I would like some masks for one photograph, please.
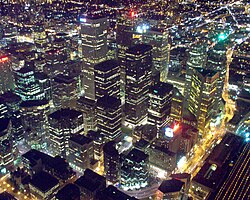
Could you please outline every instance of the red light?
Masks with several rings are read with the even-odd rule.
[[[6,56],[2,57],[1,56],[0,61],[1,63],[9,60],[10,59]]]
[[[130,15],[132,18],[135,17],[135,13],[136,14],[133,10],[132,12],[131,10]]]
[[[180,127],[180,124],[175,124],[173,128],[173,132],[177,131]]]

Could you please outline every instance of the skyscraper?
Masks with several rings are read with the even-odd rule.
[[[103,146],[104,162],[104,171],[107,182],[108,181],[114,184],[117,183],[118,183],[119,179],[120,167],[120,156],[117,149],[116,149],[114,141],[110,141]]]
[[[117,61],[113,60],[109,60],[102,62],[94,66],[95,80],[95,92],[96,98],[99,98],[105,95],[113,96],[119,99],[120,99],[120,66]]]
[[[158,130],[167,125],[167,123],[170,119],[171,106],[173,93],[173,85],[167,83],[161,82],[159,82],[152,86],[150,89],[149,97],[148,122],[154,125],[156,125]]]
[[[83,131],[83,114],[80,112],[75,110],[69,109],[63,109],[56,111],[48,116],[49,126],[49,144],[53,155],[59,155],[65,157],[66,155],[66,150],[69,146],[68,141],[69,139],[71,134],[82,133]]]
[[[82,45],[83,73],[83,80],[85,96],[86,98],[95,99],[95,95],[94,74],[94,65],[106,60],[106,55],[108,50],[107,45],[107,18],[103,16],[97,15],[89,15],[80,17],[81,27],[81,39]]]
[[[147,120],[148,99],[149,101],[148,95],[149,89],[152,81],[151,79],[152,57],[152,48],[150,45],[138,44],[133,47],[129,48],[126,53],[126,76],[125,105],[126,123],[132,126],[139,125]]]
[[[0,75],[0,93],[3,93],[7,91],[13,90],[14,88],[13,74],[12,69],[12,64],[11,60],[10,55],[5,54],[5,53],[0,51],[0,70],[1,68]]]
[[[103,96],[97,100],[96,107],[97,123],[97,127],[105,136],[107,141],[108,140],[112,140],[120,136],[121,134],[122,116],[121,101],[118,99],[114,97],[110,96]]]
[[[204,135],[205,128],[208,126],[211,119],[214,115],[215,114],[216,98],[215,99],[217,92],[217,82],[219,78],[219,73],[216,71],[208,70],[200,68],[193,68],[193,72],[191,78],[191,82],[190,95],[187,99],[189,112],[190,111],[196,118],[198,123],[197,127],[199,131],[200,134]]]

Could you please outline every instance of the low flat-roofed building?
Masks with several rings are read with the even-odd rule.
[[[80,189],[74,184],[70,183],[66,185],[61,189],[59,190],[55,196],[55,199],[58,200],[80,200]]]
[[[35,175],[34,175],[29,185],[30,185],[30,188],[31,192],[43,199],[51,199],[55,194],[59,188],[59,180],[57,179],[53,176],[46,172],[43,171],[39,173]]]
[[[207,199],[216,192],[227,178],[232,169],[233,164],[237,161],[238,156],[242,150],[244,145],[244,139],[234,134],[230,133],[226,133],[222,140],[220,144],[217,145],[208,157],[205,162],[205,163],[197,174],[192,180],[192,186],[191,188],[194,194],[196,199],[202,200],[203,198]]]
[[[81,195],[81,199],[86,200],[94,200],[95,197],[97,192],[106,188],[106,178],[96,173],[89,169],[86,169],[83,176],[76,180],[75,183],[80,189]]]
[[[184,194],[184,182],[174,179],[170,179],[172,180],[164,180],[159,187],[157,192],[157,196],[162,198],[159,199],[166,200],[181,200],[183,198]]]
[[[117,188],[111,185],[110,184],[107,188],[99,192],[98,193],[96,196],[96,200],[137,200],[137,198],[133,197],[130,196],[117,189]]]
[[[0,194],[0,199],[3,200],[17,200],[14,196],[5,191],[1,193]]]

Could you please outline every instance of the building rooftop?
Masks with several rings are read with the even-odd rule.
[[[71,119],[78,118],[81,114],[82,116],[82,112],[68,108],[64,109],[61,109],[56,111],[49,115],[49,118],[52,118],[58,120],[67,119]]]
[[[58,184],[59,184],[58,178],[57,180],[54,176],[53,176],[46,172],[43,171],[35,175],[34,176],[31,181],[30,184],[37,188],[39,190],[43,192],[44,193],[48,192],[50,190]]]
[[[171,174],[170,176],[171,178],[179,180],[180,179],[191,179],[191,174],[185,173],[177,173],[175,174]]]
[[[10,121],[10,119],[8,118],[1,118],[0,121],[0,136],[1,136],[5,135],[4,131],[8,128]]]
[[[183,182],[179,180],[174,179],[170,180],[164,180],[161,184],[158,189],[163,193],[165,194],[166,193],[170,193],[177,192],[181,191],[184,185],[184,182]]]
[[[0,200],[16,200],[16,198],[12,195],[5,191],[5,192],[0,193]]]
[[[12,92],[7,92],[5,93],[0,95],[0,103],[12,103],[21,102],[21,97]]]
[[[101,72],[106,72],[113,69],[118,67],[119,65],[119,63],[115,60],[111,59],[113,60],[108,60],[95,65],[94,68],[96,70],[103,71]]]
[[[69,76],[61,74],[57,75],[54,79],[55,82],[60,83],[68,84],[72,83],[76,81],[74,78],[74,77]]]
[[[151,45],[143,44],[138,44],[134,46],[129,48],[127,51],[127,53],[133,54],[135,55],[139,55],[144,54],[144,53],[149,51],[152,50],[152,46]]]
[[[80,189],[75,184],[69,183],[57,192],[56,196],[55,196],[57,200],[80,200],[81,192],[80,194]]]
[[[97,194],[97,199],[100,200],[137,200],[137,198],[133,197],[130,196],[117,189],[117,188],[111,185],[108,186],[108,187]]]
[[[48,100],[29,100],[27,101],[23,101],[20,105],[20,107],[30,107],[41,106],[45,105],[49,103]]]
[[[75,182],[75,184],[81,188],[84,188],[92,192],[96,191],[100,189],[102,189],[106,187],[106,179],[102,176],[96,173],[89,169],[86,169],[83,176],[82,176],[78,179]]]
[[[157,95],[161,96],[165,96],[165,95],[170,93],[173,89],[173,85],[168,83],[160,82],[158,82],[158,83],[152,86],[151,89],[151,93]]]
[[[139,150],[139,149],[133,148],[135,149],[132,149],[126,157],[128,159],[134,162],[139,163],[147,159],[148,159],[149,156],[142,151]]]
[[[214,77],[212,76],[216,75],[217,71],[207,69],[201,68],[195,68],[197,72],[198,71],[201,75],[202,73],[202,76],[207,77]]]
[[[106,143],[103,147],[103,151],[104,153],[110,155],[108,156],[112,156],[116,157],[119,156],[118,150],[117,150],[115,146],[116,144],[114,141],[110,141]]]
[[[80,145],[83,145],[91,143],[93,140],[83,135],[79,134],[73,134],[71,135],[69,140],[70,140]]]
[[[96,105],[104,108],[116,109],[120,107],[121,105],[121,100],[116,98],[116,97],[105,95],[104,96],[98,99]]]

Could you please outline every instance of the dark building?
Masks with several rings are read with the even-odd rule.
[[[18,200],[16,198],[7,192],[6,191],[1,193],[0,194],[0,199],[3,200]]]
[[[162,128],[167,125],[167,124],[170,120],[171,107],[173,90],[173,85],[167,83],[161,82],[159,82],[152,86],[150,90],[149,97],[148,122],[154,125],[156,125],[158,130]]]
[[[148,106],[148,95],[149,89],[151,85],[152,54],[152,47],[149,45],[144,45],[140,44],[135,46],[128,49],[126,53],[126,69],[125,104],[125,110],[126,118],[125,120],[127,124],[133,127],[139,125],[147,120]]]
[[[94,69],[95,75],[95,94],[97,99],[105,95],[112,96],[113,96],[119,99],[120,97],[120,66],[117,61],[113,60],[108,60],[95,65]]]
[[[70,183],[68,184],[58,191],[56,195],[55,194],[55,199],[58,200],[78,200],[82,199],[79,197],[81,197],[80,190],[75,184]]]
[[[57,111],[53,113],[48,116],[49,126],[49,142],[50,148],[52,151],[53,155],[59,155],[65,157],[66,153],[66,149],[68,148],[68,140],[71,134],[82,133],[83,131],[83,114],[79,111],[70,109],[66,108],[68,109],[62,109]]]
[[[159,198],[165,200],[172,199],[184,199],[184,182],[183,182],[179,180],[174,179],[170,180],[166,180],[162,182],[158,189],[157,194]]]
[[[117,189],[117,188],[111,185],[110,184],[107,188],[97,193],[96,198],[96,200],[137,200],[137,198],[133,197],[130,196]]]
[[[102,176],[96,173],[89,169],[86,169],[83,176],[76,180],[75,183],[80,189],[81,195],[81,199],[86,200],[93,200],[95,197],[98,191],[102,190],[106,188],[106,179]]]
[[[121,169],[121,178],[120,183],[122,188],[127,191],[128,190],[134,190],[146,187],[148,186],[149,182],[148,183],[149,174],[148,170],[149,168],[148,163],[149,165],[149,156],[143,152],[135,148],[134,148],[124,157],[122,162]]]
[[[69,142],[69,146],[66,151],[67,151],[67,160],[72,167],[78,171],[82,171],[83,172],[86,168],[90,168],[91,167],[91,163],[94,159],[94,145],[93,140],[83,135],[77,134],[72,134],[69,139],[68,144]]]
[[[103,148],[104,160],[104,171],[107,182],[108,181],[114,184],[118,182],[119,181],[120,165],[120,156],[118,151],[115,146],[117,144],[113,141],[109,141],[111,142],[106,143]]]
[[[103,96],[97,100],[96,106],[97,118],[97,128],[103,133],[107,140],[112,140],[120,136],[121,134],[122,117],[121,100],[111,96]]]
[[[59,188],[59,180],[54,177],[48,173],[43,171],[35,175],[34,176],[29,184],[31,192],[43,199],[48,200],[52,198],[58,190]]]

